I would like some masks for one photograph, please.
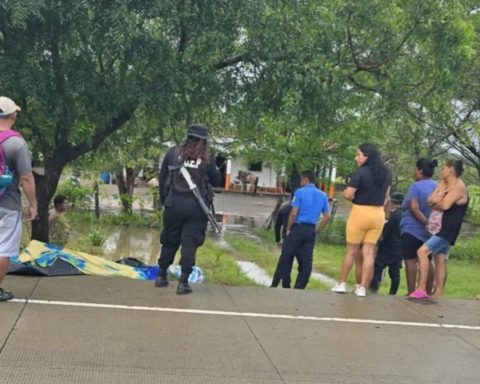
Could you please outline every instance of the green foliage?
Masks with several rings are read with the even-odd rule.
[[[110,225],[129,226],[133,226],[138,227],[147,226],[148,221],[143,215],[131,213],[122,212],[118,214],[108,214],[102,215],[100,219],[101,223]]]
[[[152,212],[148,216],[149,227],[160,228],[164,227],[163,226],[163,209],[156,209]]]
[[[425,1],[374,0],[367,2],[345,0],[307,1],[234,1],[214,0],[207,2],[165,0],[161,2],[126,0],[109,2],[67,0],[60,2],[26,0],[0,2],[0,92],[18,101],[23,109],[18,123],[31,147],[35,161],[45,164],[46,182],[39,187],[41,199],[51,199],[64,166],[85,154],[102,147],[89,160],[94,168],[111,170],[126,166],[136,170],[157,157],[161,142],[183,140],[186,126],[195,120],[211,123],[214,135],[234,137],[231,153],[242,153],[250,160],[262,160],[279,170],[291,171],[336,162],[340,176],[347,176],[354,166],[352,159],[355,147],[366,140],[381,144],[401,185],[410,177],[409,160],[421,156],[438,156],[453,147],[480,173],[478,113],[480,14],[471,0]]]
[[[317,238],[319,242],[329,244],[344,246],[346,241],[346,220],[340,217],[336,217],[331,220]]]
[[[480,225],[480,186],[476,185],[472,185],[468,187],[469,198],[468,217],[471,222],[476,225]]]
[[[245,275],[237,264],[234,257],[227,251],[216,246],[208,239],[203,246],[198,250],[197,263],[205,273],[205,278],[206,282],[214,284],[221,284],[238,286],[255,285],[255,283],[247,277]]]
[[[94,229],[93,229],[87,234],[87,238],[91,246],[97,247],[101,247],[102,246],[105,239],[100,229],[96,228]]]
[[[150,213],[139,214],[135,213],[130,214],[126,213],[122,213],[114,214],[110,213],[102,214],[98,220],[91,211],[68,211],[67,214],[68,220],[73,223],[87,223],[92,226],[99,225],[107,225],[141,227],[158,228],[162,228],[163,218],[163,210],[155,210]]]
[[[466,239],[461,237],[452,248],[450,256],[452,259],[473,262],[480,264],[480,237],[477,233],[474,237]]]
[[[81,186],[77,179],[72,177],[69,177],[63,182],[59,185],[57,189],[56,194],[60,194],[65,195],[68,199],[70,203],[71,208],[74,209],[84,211],[89,211],[91,206],[93,191]]]

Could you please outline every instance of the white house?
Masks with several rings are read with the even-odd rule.
[[[223,187],[226,191],[241,191],[241,183],[236,184],[240,172],[246,172],[258,177],[257,190],[260,192],[264,191],[272,193],[281,192],[277,187],[277,172],[267,164],[260,160],[254,163],[249,162],[241,156],[233,156],[229,153],[228,146],[230,140],[226,139],[216,139],[212,144],[216,157],[216,163],[222,175]],[[175,144],[168,142],[163,144],[166,150]],[[159,160],[159,166],[161,165],[164,155],[163,153]],[[253,183],[249,190],[253,190]]]

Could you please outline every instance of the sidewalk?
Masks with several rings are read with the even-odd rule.
[[[442,300],[438,302],[414,303],[402,297],[338,295],[328,293],[255,287],[243,288],[204,284],[195,286],[193,295],[179,296],[175,294],[176,283],[165,289],[154,288],[153,283],[126,279],[83,276],[76,277],[42,278],[7,276],[4,286],[16,294],[16,302],[0,303],[0,383],[102,383],[376,383],[457,383],[476,384],[480,382],[480,301]]]

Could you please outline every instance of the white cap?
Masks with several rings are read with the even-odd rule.
[[[21,108],[17,105],[16,105],[14,101],[9,98],[2,96],[0,96],[0,117],[3,117],[11,114],[17,112],[21,111]]]

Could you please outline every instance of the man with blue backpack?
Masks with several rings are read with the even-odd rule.
[[[26,196],[29,205],[28,207],[27,220],[31,221],[37,217],[37,209],[35,195],[35,184],[32,172],[31,161],[27,144],[20,134],[12,129],[16,120],[17,114],[22,109],[7,97],[0,96],[0,287],[7,272],[10,258],[19,254],[22,228],[22,207],[20,185]],[[0,302],[13,299],[13,294],[0,288]]]

